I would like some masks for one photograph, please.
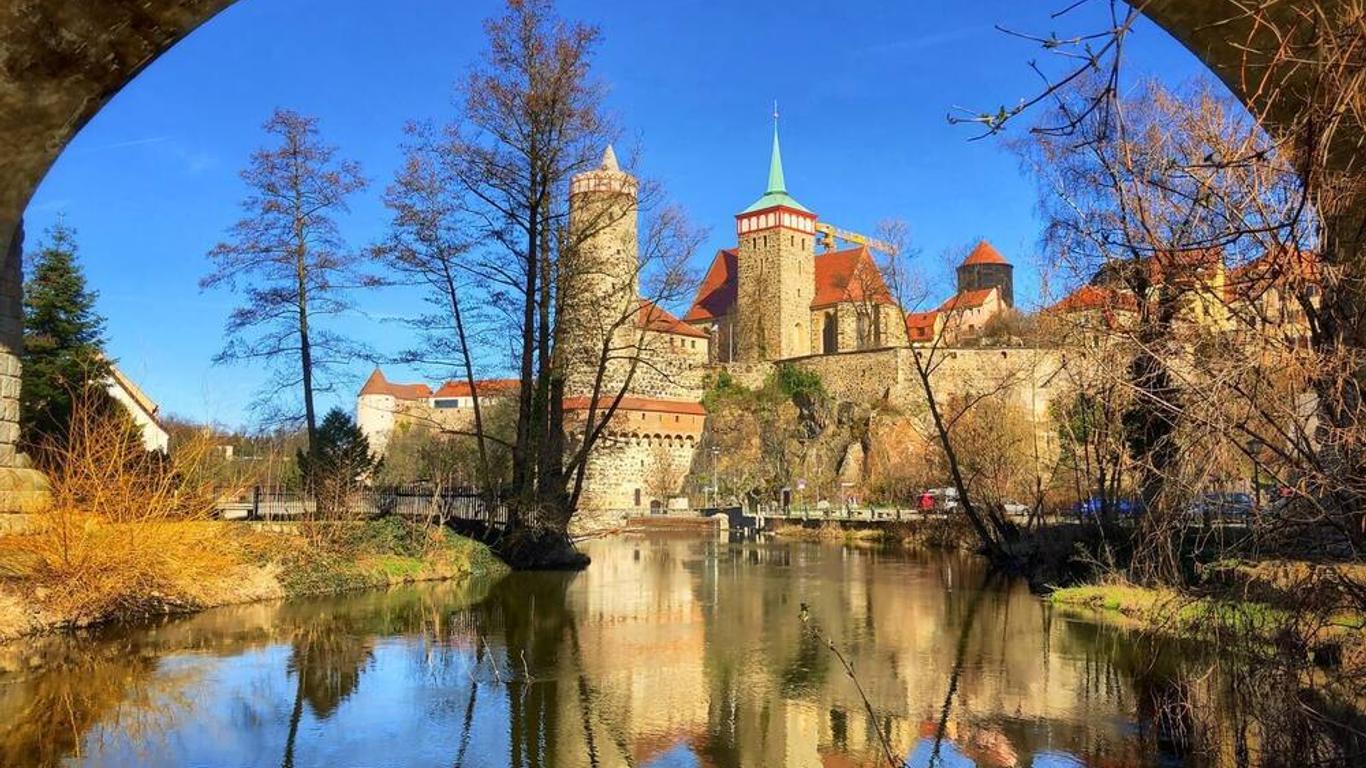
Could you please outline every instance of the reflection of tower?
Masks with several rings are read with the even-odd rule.
[[[984,240],[977,244],[957,270],[958,290],[960,294],[965,292],[993,288],[999,288],[1001,300],[1008,307],[1013,307],[1013,266],[992,246]]]
[[[610,346],[617,347],[616,357],[628,357],[618,348],[633,343],[634,322],[623,322],[638,304],[638,181],[620,169],[613,148],[607,147],[600,168],[578,174],[571,180],[569,230],[570,241],[559,264],[559,315],[556,328],[560,335],[557,353],[565,375],[567,396],[591,396],[596,373],[603,356],[604,342],[611,338]],[[621,389],[629,362],[621,358],[608,366],[600,392],[613,395]]]
[[[802,356],[810,353],[810,306],[814,290],[814,237],[816,216],[787,193],[781,160],[775,113],[775,124],[768,187],[763,196],[737,216],[737,273],[738,359],[745,361],[770,360]]]

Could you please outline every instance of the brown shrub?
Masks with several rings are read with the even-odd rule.
[[[120,412],[97,408],[87,400],[77,402],[69,432],[62,444],[49,444],[42,452],[42,467],[52,484],[52,502],[28,533],[0,538],[0,576],[33,598],[39,607],[74,625],[196,606],[207,583],[232,572],[238,561],[235,543],[222,525],[210,522],[216,498],[206,464],[212,448],[207,440],[187,442],[170,457],[144,450],[137,428]]]

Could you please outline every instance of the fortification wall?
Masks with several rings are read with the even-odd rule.
[[[1049,402],[1056,388],[1051,384],[1063,362],[1057,350],[1024,347],[966,348],[933,350],[931,384],[939,401],[998,390],[1008,391],[1019,406],[1038,417],[1046,416]],[[924,402],[924,396],[911,349],[902,347],[812,356],[786,361],[803,370],[818,373],[828,393],[837,399],[869,404],[884,400],[901,407]],[[930,355],[926,348],[920,354]]]
[[[818,374],[828,393],[837,399],[870,404],[889,397],[895,400],[902,398],[903,369],[898,354],[907,350],[881,349],[812,356],[786,361],[800,369]]]
[[[628,517],[649,514],[652,504],[667,508],[669,499],[679,494],[692,462],[697,440],[695,435],[664,435],[614,434],[606,436],[597,444],[586,469],[584,490],[574,522],[574,529],[584,532],[615,527],[625,522]]]

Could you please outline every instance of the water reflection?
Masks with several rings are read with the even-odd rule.
[[[909,766],[1100,766],[1181,764],[1192,724],[1175,714],[1193,696],[1176,682],[1183,654],[1135,642],[1125,633],[1057,615],[1020,585],[989,577],[971,557],[914,555],[804,544],[762,543],[653,536],[593,542],[593,567],[581,574],[519,574],[491,584],[424,586],[333,599],[227,609],[161,625],[0,648],[0,718],[0,764],[378,766],[887,766],[887,751]],[[856,671],[867,701],[824,640],[832,641]]]

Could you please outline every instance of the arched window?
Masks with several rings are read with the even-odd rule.
[[[829,311],[823,314],[822,341],[822,351],[826,354],[832,354],[838,352],[838,321],[836,311]]]

